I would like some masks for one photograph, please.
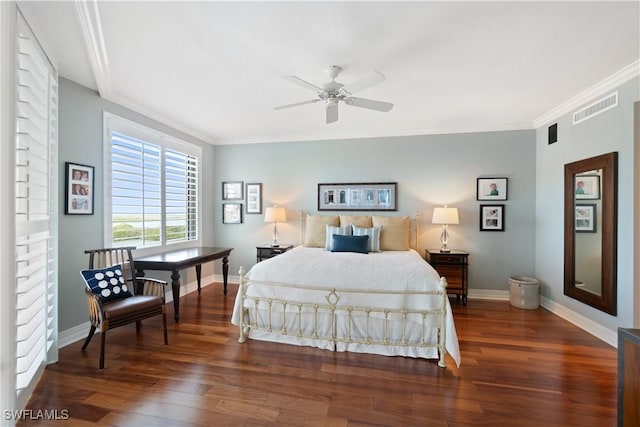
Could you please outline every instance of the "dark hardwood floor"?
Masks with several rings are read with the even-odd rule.
[[[449,357],[449,368],[438,368],[436,361],[362,354],[336,353],[317,349],[254,341],[239,345],[237,328],[229,323],[237,286],[231,285],[226,299],[219,283],[181,298],[181,322],[174,325],[172,304],[168,304],[169,346],[163,347],[161,318],[144,321],[141,334],[136,335],[135,324],[110,331],[107,336],[106,369],[98,371],[99,335],[84,354],[80,350],[81,340],[60,350],[60,363],[48,366],[26,409],[69,410],[69,421],[22,421],[18,425],[85,426],[268,426],[277,425],[304,426],[616,426],[616,349],[543,309],[525,310],[512,307],[505,301],[470,300],[467,306],[452,304],[463,360],[459,369]]]

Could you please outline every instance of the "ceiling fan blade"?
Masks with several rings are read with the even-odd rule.
[[[384,112],[388,112],[393,108],[393,104],[391,103],[373,100],[361,98],[353,97],[344,98],[344,102],[348,105],[379,111]]]
[[[307,89],[311,90],[317,93],[319,92],[323,92],[323,89],[306,81],[301,79],[298,77],[292,75],[288,75],[283,77],[290,82],[300,86]]]
[[[349,95],[368,88],[374,85],[382,82],[386,80],[384,75],[377,71],[373,71],[363,78],[345,86],[340,89],[341,92]]]
[[[329,102],[328,100],[326,110],[326,122],[327,124],[335,122],[338,120],[338,103],[336,102]]]
[[[287,108],[294,107],[302,105],[314,103],[322,100],[320,99],[314,99],[312,100],[304,101],[291,104],[284,105],[280,106],[274,107],[274,110],[284,109]]]

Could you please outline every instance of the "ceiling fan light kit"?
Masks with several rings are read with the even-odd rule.
[[[356,97],[352,96],[352,94],[363,90],[380,83],[386,80],[385,76],[381,73],[375,70],[369,73],[367,76],[348,85],[345,85],[335,80],[343,69],[338,66],[329,66],[326,71],[331,81],[320,87],[308,82],[294,75],[285,76],[285,79],[306,89],[314,91],[318,98],[310,100],[275,107],[276,110],[299,106],[324,101],[326,106],[326,124],[332,123],[338,121],[338,105],[341,100],[347,105],[383,112],[389,112],[392,108],[394,104],[386,102]]]

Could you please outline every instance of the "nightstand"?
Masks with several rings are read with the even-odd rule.
[[[266,245],[256,246],[257,254],[257,262],[260,262],[266,259],[274,257],[283,253],[293,248],[293,245],[284,245],[276,246]]]
[[[463,305],[467,304],[468,284],[468,253],[457,250],[452,250],[449,252],[441,252],[437,249],[426,249],[426,260],[440,275],[445,277],[448,283],[447,290],[447,294],[455,294],[458,302],[462,298]]]

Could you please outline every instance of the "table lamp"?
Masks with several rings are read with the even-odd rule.
[[[459,219],[458,212],[457,208],[449,208],[445,205],[444,207],[434,208],[432,220],[432,224],[442,224],[442,232],[440,237],[441,245],[440,252],[446,253],[450,252],[448,245],[448,241],[449,237],[447,228],[449,224],[459,224]]]
[[[272,207],[267,207],[265,211],[265,222],[274,222],[272,247],[279,247],[278,239],[277,222],[286,222],[286,210],[281,207],[274,206]]]

